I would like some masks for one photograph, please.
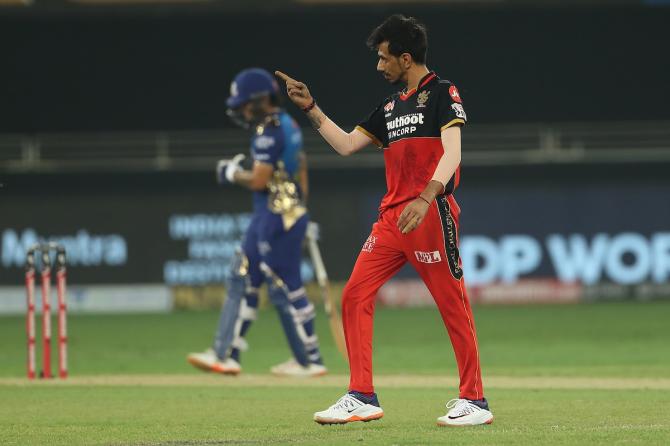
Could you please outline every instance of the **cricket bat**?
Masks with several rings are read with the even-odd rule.
[[[309,222],[307,230],[307,237],[309,252],[314,268],[318,284],[321,290],[325,311],[328,317],[330,329],[337,348],[345,359],[348,360],[346,344],[343,329],[342,321],[331,294],[329,284],[327,273],[323,261],[318,244],[319,236],[319,227],[317,223]]]

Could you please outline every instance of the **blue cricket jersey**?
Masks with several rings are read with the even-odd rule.
[[[297,180],[299,165],[299,157],[303,144],[302,133],[298,125],[289,114],[282,110],[268,119],[264,124],[259,126],[251,141],[251,155],[254,161],[272,164],[275,170],[278,169],[279,162],[282,161],[285,170],[296,185],[301,196],[303,195]],[[268,212],[268,192],[265,190],[253,192],[253,208],[255,212]]]

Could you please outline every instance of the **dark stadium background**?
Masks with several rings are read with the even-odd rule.
[[[307,81],[327,112],[338,122],[355,123],[392,90],[375,71],[376,59],[363,44],[373,25],[389,14],[403,9],[425,21],[430,32],[429,66],[461,87],[472,123],[498,123],[670,119],[666,57],[670,10],[661,7],[584,5],[574,6],[537,2],[534,8],[506,3],[491,5],[351,7],[290,7],[273,10],[249,8],[236,11],[202,5],[165,8],[66,8],[55,16],[52,10],[9,11],[0,16],[0,46],[3,56],[0,116],[0,130],[13,133],[79,131],[205,129],[232,126],[223,116],[223,100],[227,97],[231,76],[246,66],[279,67]]]

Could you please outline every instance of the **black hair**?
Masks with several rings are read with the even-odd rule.
[[[374,29],[369,36],[366,43],[370,49],[376,50],[380,44],[387,41],[389,53],[397,57],[404,53],[409,53],[415,62],[421,64],[425,64],[427,55],[427,31],[425,25],[421,23],[413,17],[407,17],[401,14],[394,14],[386,19],[383,23]]]

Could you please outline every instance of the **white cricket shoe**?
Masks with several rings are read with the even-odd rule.
[[[356,421],[361,421],[366,422],[379,419],[383,417],[383,410],[379,407],[371,404],[367,404],[361,401],[352,395],[347,393],[334,404],[327,409],[314,414],[314,421],[320,424],[343,424]]]
[[[480,407],[466,399],[451,399],[446,406],[448,410],[446,415],[438,418],[436,423],[440,426],[469,426],[485,424],[491,424],[493,421],[493,415],[491,411]]]
[[[204,371],[214,372],[226,375],[238,375],[241,371],[241,367],[239,363],[231,358],[227,358],[223,361],[218,358],[214,350],[212,348],[200,353],[191,353],[187,356],[187,360],[191,365]]]
[[[315,377],[322,376],[327,374],[327,368],[321,364],[310,363],[307,367],[303,366],[297,362],[294,358],[290,358],[290,359],[280,364],[271,367],[271,373],[276,376],[293,377]]]

